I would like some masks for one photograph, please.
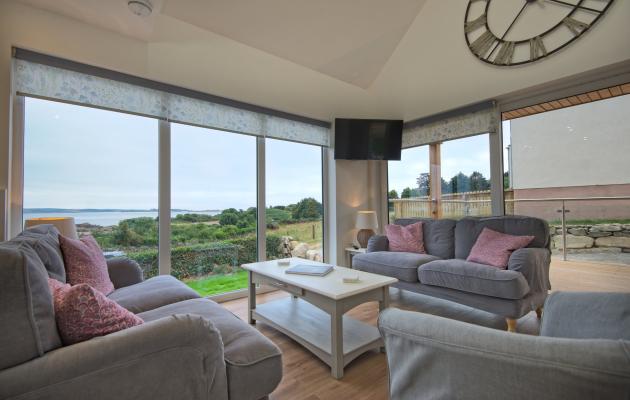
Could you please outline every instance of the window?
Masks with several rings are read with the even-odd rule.
[[[390,222],[398,218],[415,217],[431,217],[431,210],[429,168],[429,146],[422,146],[401,150],[401,161],[388,161],[388,182],[389,216]]]
[[[74,217],[79,234],[90,233],[95,237],[107,257],[125,254],[140,263],[147,278],[157,274],[158,241],[157,228],[158,186],[158,151],[157,120],[108,111],[30,98],[25,98],[24,161],[24,200],[23,220],[34,217],[70,216]]]
[[[265,148],[266,152],[266,215],[267,229],[266,238],[268,259],[281,258],[287,255],[287,247],[293,256],[319,261],[323,261],[323,226],[322,183],[322,147],[266,138]]]
[[[171,224],[171,274],[180,279],[204,296],[213,295],[242,289],[247,286],[247,274],[239,265],[257,260],[256,218],[256,137],[172,123],[171,128],[171,205],[173,217]]]

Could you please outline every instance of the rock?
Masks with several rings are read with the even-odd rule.
[[[562,228],[560,227],[559,227],[555,229],[556,234],[561,235],[563,232]]]
[[[622,249],[618,247],[591,247],[593,248],[577,249],[567,249],[567,253],[572,254],[602,254],[621,253]],[[562,253],[560,250],[560,254]]]
[[[292,250],[296,248],[295,247],[300,243],[298,241],[292,240],[290,242],[290,247]]]
[[[298,243],[292,251],[292,256],[294,257],[305,258],[309,249],[307,244],[305,243]]]
[[[567,234],[567,249],[574,249],[589,248],[593,247],[595,241],[593,238],[586,236],[578,236]],[[563,249],[563,239],[562,235],[558,235],[553,237],[554,247],[558,249]]]
[[[589,231],[588,236],[593,238],[597,238],[610,236],[614,233],[610,232],[599,232]]]
[[[623,230],[620,224],[601,224],[599,225],[595,225],[591,227],[590,231],[603,232],[615,232]]]
[[[623,226],[622,224],[622,229],[625,230],[630,231],[630,225],[624,224]]]
[[[622,231],[620,232],[614,232],[614,234],[613,235],[617,237],[630,237],[630,231]]]
[[[626,248],[622,249],[622,252],[625,253],[630,253],[630,248]]]
[[[630,237],[624,237],[611,236],[605,237],[597,238],[595,242],[597,247],[613,247],[630,248]]]
[[[315,259],[317,255],[317,251],[315,250],[307,250],[306,253],[306,258],[309,260],[315,261]]]
[[[576,236],[586,236],[587,234],[587,230],[584,228],[570,228],[568,229],[568,233],[569,233]]]

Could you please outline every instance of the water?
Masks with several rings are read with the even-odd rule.
[[[117,225],[120,220],[142,217],[148,217],[155,218],[159,215],[157,211],[83,211],[33,212],[25,211],[23,215],[24,220],[31,218],[52,217],[74,217],[76,224],[87,223],[102,226],[108,226]],[[213,215],[220,213],[219,211],[171,211],[172,218],[179,214],[194,213],[198,214]]]

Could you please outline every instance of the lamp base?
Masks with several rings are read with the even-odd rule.
[[[368,242],[370,238],[371,237],[375,235],[375,231],[371,229],[362,229],[358,231],[357,236],[357,241],[358,241],[361,248],[367,248]]]

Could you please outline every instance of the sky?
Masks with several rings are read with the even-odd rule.
[[[158,121],[154,119],[36,99],[26,98],[24,193],[24,208],[81,208],[158,209]],[[201,210],[233,208],[245,209],[256,205],[256,137],[171,123],[171,206],[178,209]],[[267,205],[284,205],[294,203],[305,197],[312,197],[322,201],[321,147],[270,139],[266,139],[266,169]]]

